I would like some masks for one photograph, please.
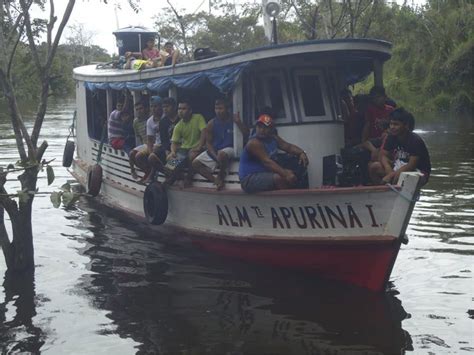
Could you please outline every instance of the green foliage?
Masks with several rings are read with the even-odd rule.
[[[96,62],[106,62],[112,60],[103,48],[93,45],[89,47],[80,45],[65,44],[59,46],[52,67],[52,79],[50,85],[51,95],[55,97],[67,97],[74,94],[75,86],[72,76],[73,68],[82,65],[87,65]],[[18,99],[23,100],[33,100],[37,99],[40,92],[38,89],[40,84],[40,79],[31,58],[27,44],[20,43],[13,64],[12,76],[16,94]],[[44,52],[44,48],[40,46],[39,50]]]

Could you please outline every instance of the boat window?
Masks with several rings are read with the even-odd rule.
[[[295,78],[296,82],[298,102],[303,121],[314,121],[331,119],[331,116],[328,102],[326,89],[324,82],[322,73],[318,71],[310,71],[306,70],[297,72]]]
[[[98,90],[94,91],[86,90],[87,121],[89,137],[100,141],[103,127],[105,127],[105,135],[106,133],[106,127],[104,124],[107,119],[107,109],[106,90]]]
[[[266,106],[271,106],[275,113],[277,122],[285,122],[289,121],[289,108],[288,97],[285,78],[282,72],[274,72],[270,73],[266,73],[260,78],[256,79],[257,100],[259,108]]]

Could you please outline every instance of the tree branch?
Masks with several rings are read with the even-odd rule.
[[[40,73],[43,69],[39,57],[38,51],[34,39],[34,37],[31,26],[31,22],[29,14],[29,10],[31,6],[32,2],[25,3],[25,0],[20,0],[20,4],[23,14],[25,18],[24,23],[31,53],[35,64]]]
[[[46,63],[42,71],[41,80],[42,84],[41,93],[41,97],[31,137],[32,142],[36,146],[42,126],[46,112],[50,80],[50,72],[53,60],[57,50],[62,33],[69,19],[75,4],[75,0],[69,0],[56,34],[54,41],[49,51]],[[48,34],[53,28],[48,26]]]

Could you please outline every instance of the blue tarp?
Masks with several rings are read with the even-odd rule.
[[[241,64],[206,70],[194,73],[169,76],[159,78],[145,81],[99,83],[93,82],[85,82],[86,88],[90,91],[111,89],[116,90],[121,90],[126,88],[130,90],[143,90],[147,89],[153,91],[160,92],[168,90],[172,86],[183,89],[191,89],[195,90],[204,86],[208,82],[217,88],[220,92],[225,93],[229,92],[234,86],[243,71],[252,64],[249,61]]]

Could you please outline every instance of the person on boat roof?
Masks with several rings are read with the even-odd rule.
[[[158,67],[162,66],[162,62],[161,61],[162,55],[166,55],[155,46],[155,39],[154,37],[150,37],[146,42],[146,46],[143,50],[142,52],[142,56],[144,60],[149,60],[153,62],[153,67]]]
[[[125,59],[126,61],[124,65],[123,64],[123,69],[130,69],[139,70],[148,69],[156,67],[156,66],[152,60],[148,59],[142,59],[142,53],[138,52],[126,52],[125,55]]]
[[[245,192],[250,193],[279,189],[285,189],[294,187],[297,183],[297,177],[293,171],[283,167],[275,161],[278,149],[282,150],[297,157],[300,164],[306,167],[309,163],[308,158],[304,150],[296,146],[285,141],[275,133],[273,118],[267,113],[261,113],[257,119],[255,136],[250,139],[244,148],[240,157],[239,176],[242,188]]]
[[[175,160],[177,165],[173,174],[165,183],[172,184],[178,172],[185,168],[188,168],[188,172],[185,177],[184,182],[185,187],[190,186],[193,173],[192,167],[190,163],[202,152],[205,141],[205,134],[206,122],[204,118],[201,114],[193,113],[190,101],[184,100],[180,100],[178,107],[178,113],[180,120],[175,127],[173,133],[171,141],[171,151],[166,160]]]
[[[135,169],[135,165],[144,171],[148,170],[147,158],[146,160],[143,156],[138,156],[139,160],[137,160],[137,156],[139,153],[147,148],[146,144],[147,140],[146,125],[147,121],[147,111],[143,102],[139,101],[135,103],[135,107],[136,117],[133,121],[133,127],[135,134],[135,148],[130,152],[129,157],[129,161],[131,172],[131,174],[134,179],[138,179]]]
[[[193,169],[210,181],[216,185],[217,190],[223,189],[225,182],[225,178],[230,161],[235,155],[233,147],[233,133],[234,123],[236,124],[246,139],[249,133],[249,129],[244,125],[240,117],[240,113],[232,114],[229,110],[229,104],[227,100],[218,98],[215,102],[215,112],[216,116],[208,122],[206,130],[206,146],[207,150],[201,153],[192,163]],[[219,166],[219,174],[214,178],[213,172]]]
[[[415,119],[411,113],[402,108],[399,108],[390,113],[390,133],[381,149],[380,156],[380,162],[376,164],[372,164],[370,168],[370,173],[373,178],[375,183],[390,183],[397,184],[401,172],[418,171],[423,174],[421,184],[427,184],[431,170],[431,165],[429,153],[425,143],[421,137],[413,132]]]
[[[149,155],[156,151],[158,155],[161,147],[161,138],[159,132],[159,124],[163,113],[162,104],[162,100],[160,96],[152,96],[150,100],[150,106],[151,116],[146,121],[146,143],[136,148],[137,152],[135,157],[136,165],[146,172],[141,181],[143,182],[147,181],[150,174],[150,165],[148,161]]]
[[[180,54],[179,50],[174,48],[174,43],[172,42],[166,42],[164,46],[164,51],[165,51],[162,55],[161,62],[163,66],[170,66],[170,65],[174,67],[179,61],[180,59]]]
[[[154,179],[156,171],[169,172],[165,169],[166,157],[171,153],[171,138],[175,127],[179,120],[176,108],[176,102],[174,98],[169,97],[162,100],[163,115],[160,120],[158,130],[160,138],[160,146],[151,153],[148,159],[148,162],[151,169],[147,183]]]

